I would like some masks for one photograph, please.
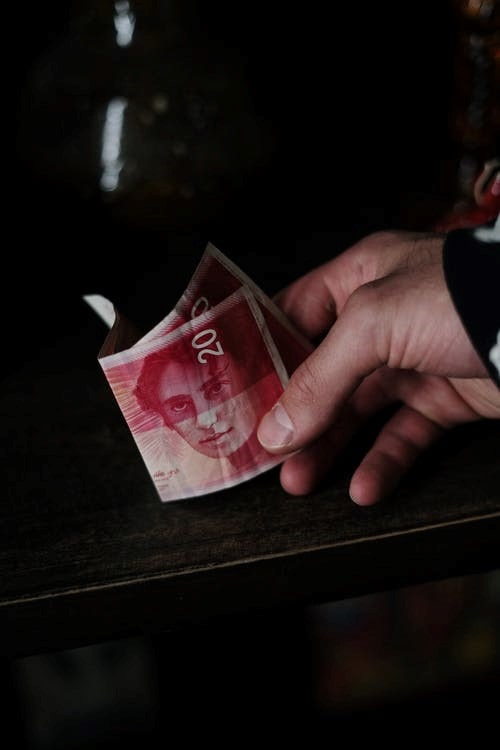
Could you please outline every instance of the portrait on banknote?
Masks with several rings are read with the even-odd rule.
[[[265,452],[255,436],[261,418],[277,401],[287,380],[285,369],[258,305],[252,295],[242,288],[217,305],[165,335],[146,340],[127,350],[102,358],[101,365],[162,500],[166,501],[208,493],[231,486],[276,465],[283,460]]]

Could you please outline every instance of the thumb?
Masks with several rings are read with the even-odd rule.
[[[263,418],[258,429],[258,438],[263,447],[271,453],[282,453],[303,448],[321,435],[334,421],[345,403],[366,376],[387,362],[390,342],[382,340],[387,335],[389,326],[380,324],[381,316],[380,297],[376,282],[358,288],[351,296],[342,313],[326,337],[308,358],[294,372],[280,399]]]

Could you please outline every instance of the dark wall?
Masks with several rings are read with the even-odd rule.
[[[4,306],[9,344],[15,349],[25,329],[12,328],[12,306],[18,301],[38,322],[30,331],[31,341],[40,344],[56,330],[72,328],[77,313],[73,303],[85,292],[98,291],[108,295],[145,327],[167,311],[183,290],[208,239],[216,243],[271,293],[315,264],[324,261],[362,233],[402,222],[401,202],[408,194],[426,190],[439,179],[439,160],[448,145],[448,109],[452,80],[453,19],[446,0],[432,4],[387,2],[281,4],[257,1],[247,5],[190,0],[179,4],[178,17],[189,52],[175,46],[167,53],[170,23],[162,0],[135,1],[138,45],[130,47],[134,56],[117,58],[103,50],[112,38],[93,33],[112,20],[105,3],[82,0],[72,3],[35,4],[13,11],[17,42],[11,59],[12,109],[6,154],[9,207],[6,220],[16,239],[8,252]],[[172,198],[160,183],[170,175],[160,173],[153,192],[131,192],[122,203],[104,200],[97,187],[99,155],[85,122],[121,84],[139,96],[160,73],[159,58],[171,78],[192,64],[188,86],[193,91],[208,84],[211,60],[238,62],[237,72],[229,71],[246,95],[231,105],[236,124],[218,122],[229,131],[227,154],[221,146],[213,167],[213,149],[207,146],[207,174],[215,173],[215,191],[208,186],[200,199]],[[81,21],[98,9],[98,19],[91,32]],[[179,97],[186,97],[184,77],[179,85]],[[247,108],[241,122],[235,114],[239,107]]]

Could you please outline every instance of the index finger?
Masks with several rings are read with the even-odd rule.
[[[364,237],[329,261],[319,266],[288,286],[274,297],[276,304],[283,310],[285,314],[306,337],[312,340],[326,332],[338,318],[351,294],[359,287],[388,273],[406,257],[413,245],[412,240],[416,237],[415,233],[382,231]]]
[[[309,339],[314,339],[329,329],[335,320],[337,315],[335,298],[327,281],[333,261],[329,261],[311,271],[281,291],[274,297],[274,301],[283,311],[289,320]]]

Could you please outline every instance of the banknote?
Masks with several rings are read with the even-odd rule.
[[[279,398],[291,373],[311,350],[311,345],[295,329],[267,295],[233,263],[212,245],[208,245],[185,291],[173,310],[142,338],[132,324],[123,318],[110,301],[99,295],[86,295],[85,300],[111,328],[98,355],[98,359],[161,500],[170,501],[211,493],[250,479],[282,462],[285,458],[268,454],[257,441],[256,432],[260,420]]]
[[[149,332],[144,336],[143,341],[164,335],[188,320],[202,313],[220,302],[230,294],[243,286],[252,294],[259,306],[272,337],[280,353],[289,376],[312,350],[312,345],[290,322],[269,296],[264,293],[252,279],[217,248],[209,242],[185,292],[173,310]]]

